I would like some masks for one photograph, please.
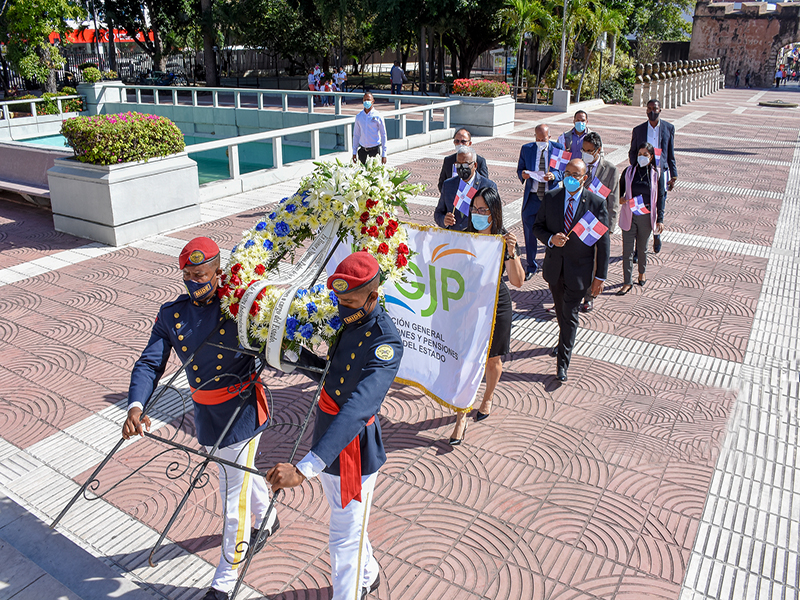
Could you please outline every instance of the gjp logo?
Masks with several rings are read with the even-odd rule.
[[[449,311],[451,302],[461,299],[465,290],[465,282],[463,277],[458,271],[443,267],[437,268],[434,263],[448,255],[463,254],[476,258],[474,254],[466,250],[456,248],[444,249],[450,244],[441,244],[433,250],[430,262],[427,266],[427,280],[418,265],[411,260],[408,265],[411,271],[418,281],[410,281],[406,284],[396,283],[397,290],[406,298],[410,300],[419,300],[427,291],[430,301],[429,306],[420,312],[421,316],[428,317],[434,314],[438,307],[440,298],[443,310]],[[386,302],[400,306],[415,314],[417,313],[409,305],[399,298],[387,294],[385,298]]]

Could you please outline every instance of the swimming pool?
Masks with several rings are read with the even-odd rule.
[[[199,184],[204,184],[229,178],[228,160],[226,147],[199,153],[190,153],[190,157],[197,162]],[[240,173],[248,173],[272,167],[272,144],[268,142],[249,142],[239,146]],[[288,163],[311,158],[311,148],[283,143],[283,163]],[[18,140],[18,142],[41,146],[62,148],[67,146],[65,137],[58,134]],[[204,138],[184,135],[185,144],[190,145],[209,141],[212,138]],[[336,149],[320,149],[320,154],[336,153]]]

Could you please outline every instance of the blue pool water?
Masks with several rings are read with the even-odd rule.
[[[193,153],[189,155],[198,165],[199,184],[203,184],[229,178],[227,148],[222,148],[199,153]],[[268,142],[250,142],[239,146],[240,173],[247,173],[272,167],[272,144]],[[291,145],[283,143],[283,159],[285,163],[311,158],[311,151],[309,147]],[[67,146],[64,136],[58,134],[18,140],[22,143],[61,148]],[[186,145],[208,142],[210,138],[202,138],[188,135],[184,137]],[[321,154],[327,154],[337,151],[332,149],[321,149]]]

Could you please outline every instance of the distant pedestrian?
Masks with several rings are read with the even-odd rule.
[[[400,61],[395,61],[390,71],[391,89],[391,94],[395,94],[400,95],[402,91],[402,87],[403,83],[407,82],[407,78],[403,70],[400,66]]]
[[[734,87],[738,88],[740,83],[740,71],[738,68],[735,72],[735,78]]]
[[[751,83],[750,85],[751,79],[751,74],[752,73],[748,72],[745,77],[745,85],[747,88],[751,88]]]
[[[776,88],[780,86],[781,80],[783,77],[783,72],[780,68],[776,71],[775,76],[775,86]]]

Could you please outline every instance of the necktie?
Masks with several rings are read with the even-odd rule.
[[[567,233],[570,231],[574,214],[573,204],[574,198],[570,197],[567,209],[565,213],[564,224],[564,232]]]

